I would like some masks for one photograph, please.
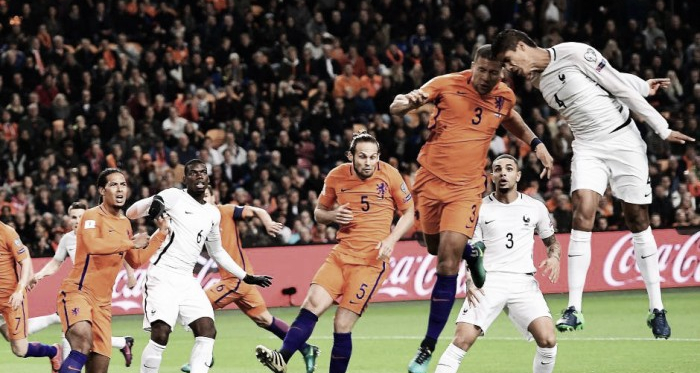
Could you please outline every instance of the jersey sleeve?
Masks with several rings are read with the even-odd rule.
[[[442,90],[445,84],[445,80],[449,78],[444,75],[433,78],[427,82],[422,86],[421,86],[420,90],[427,95],[427,101],[434,101],[438,97]]]
[[[400,211],[404,211],[409,208],[413,206],[412,194],[398,171],[392,168],[390,174],[390,191],[391,195],[395,202],[396,207]]]
[[[13,228],[7,227],[4,232],[6,241],[11,248],[12,255],[16,262],[20,262],[25,259],[29,257],[29,253],[27,248],[22,242],[17,233]]]
[[[335,183],[336,179],[333,171],[332,170],[326,178],[322,191],[318,198],[318,203],[323,206],[327,208],[331,209],[337,200],[336,187]]]
[[[578,67],[590,78],[627,106],[634,112],[642,117],[662,139],[666,139],[670,135],[671,131],[666,121],[657,110],[652,107],[642,96],[638,90],[630,86],[621,73],[608,63],[606,59],[595,49],[584,44],[581,44],[580,50],[573,51],[572,56]]]
[[[538,211],[538,219],[537,223],[536,230],[541,239],[545,239],[550,237],[555,234],[553,224],[550,217],[549,212],[544,204],[538,201],[535,201]]]
[[[644,80],[633,74],[625,73],[620,73],[622,80],[627,84],[642,95],[644,97],[648,97],[650,88],[648,83]]]
[[[210,256],[218,265],[238,278],[242,280],[247,274],[231,257],[222,246],[220,231],[220,214],[218,209],[214,208],[218,217],[219,218],[215,218],[214,223],[205,241],[205,246]]]
[[[61,263],[65,260],[68,254],[67,247],[67,242],[68,240],[67,235],[63,235],[63,236],[59,242],[59,243],[54,256],[53,259]]]

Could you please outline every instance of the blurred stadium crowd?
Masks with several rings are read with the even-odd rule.
[[[359,1],[337,0],[171,0],[72,0],[0,1],[0,220],[14,226],[34,256],[51,256],[62,234],[69,230],[65,208],[80,198],[95,206],[99,196],[94,185],[96,175],[107,166],[126,169],[134,200],[180,184],[185,161],[197,157],[207,162],[219,202],[259,205],[288,228],[278,237],[267,236],[258,220],[238,225],[245,247],[333,242],[336,228],[314,223],[313,210],[326,173],[343,160],[353,131],[365,127],[382,143],[382,159],[399,168],[410,186],[417,170],[416,155],[428,136],[429,106],[405,117],[390,116],[388,108],[395,95],[417,88],[434,76],[469,68],[473,49],[490,41],[498,30],[511,26],[527,32],[545,48],[566,41],[586,42],[601,51],[613,67],[644,77],[669,77],[672,87],[648,99],[666,117],[672,127],[698,139],[700,95],[700,2],[688,0],[630,0],[613,2],[597,0],[437,0]],[[568,193],[572,135],[566,123],[550,110],[529,82],[507,77],[517,93],[521,114],[554,155],[557,167],[551,180],[539,180],[540,165],[528,147],[501,131],[492,141],[490,157],[507,152],[522,160],[521,190],[544,201],[555,218],[558,231],[567,233],[571,226],[571,208]],[[638,123],[647,140],[654,200],[650,208],[653,227],[699,225],[700,157],[695,146],[670,145]],[[620,206],[608,191],[600,206],[596,230],[624,229]]]

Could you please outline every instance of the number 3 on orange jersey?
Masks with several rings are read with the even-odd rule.
[[[469,228],[473,227],[474,223],[476,219],[476,215],[477,207],[476,205],[472,205],[471,210],[471,215],[468,222],[465,226],[465,228]]]

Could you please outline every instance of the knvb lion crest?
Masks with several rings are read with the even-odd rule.
[[[504,105],[504,101],[505,101],[504,97],[500,96],[497,96],[495,99],[495,103],[496,107],[499,112],[501,111]]]
[[[388,187],[386,183],[385,182],[381,182],[377,184],[377,189],[376,187],[377,192],[377,195],[378,199],[384,199],[386,192],[388,191]]]

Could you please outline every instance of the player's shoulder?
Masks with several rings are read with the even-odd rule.
[[[577,42],[565,42],[552,47],[554,61],[561,60],[580,60],[582,59],[591,62],[596,61],[598,53],[596,49],[589,45]]]
[[[172,187],[163,190],[156,194],[159,195],[165,199],[170,198],[177,196],[179,197],[180,196],[184,193],[186,193],[183,189]]]
[[[339,180],[346,179],[353,175],[354,170],[352,168],[352,164],[348,162],[339,165],[335,167],[329,171],[326,177],[326,182],[329,182],[331,180]]]
[[[13,232],[16,232],[13,227],[9,225],[4,223],[5,222],[0,222],[0,234],[2,237],[6,237],[13,234]]]
[[[499,82],[490,93],[494,96],[501,96],[506,100],[514,104],[516,100],[515,94],[511,87],[510,87],[504,82]]]
[[[455,84],[466,83],[471,76],[472,75],[471,70],[463,70],[463,71],[445,74],[437,76],[429,80],[425,85],[428,85],[436,87],[446,86],[451,84]]]
[[[519,193],[519,198],[522,200],[523,204],[539,208],[541,207],[546,208],[546,207],[543,202],[526,194],[522,193]]]
[[[382,161],[379,161],[377,165],[377,169],[381,172],[388,175],[393,177],[398,176],[400,177],[401,175],[398,169],[397,169],[390,164],[386,162]]]
[[[236,207],[240,207],[238,205],[232,204],[225,204],[221,205],[217,205],[216,207],[222,216],[224,215],[229,216],[233,216],[234,211]]]

